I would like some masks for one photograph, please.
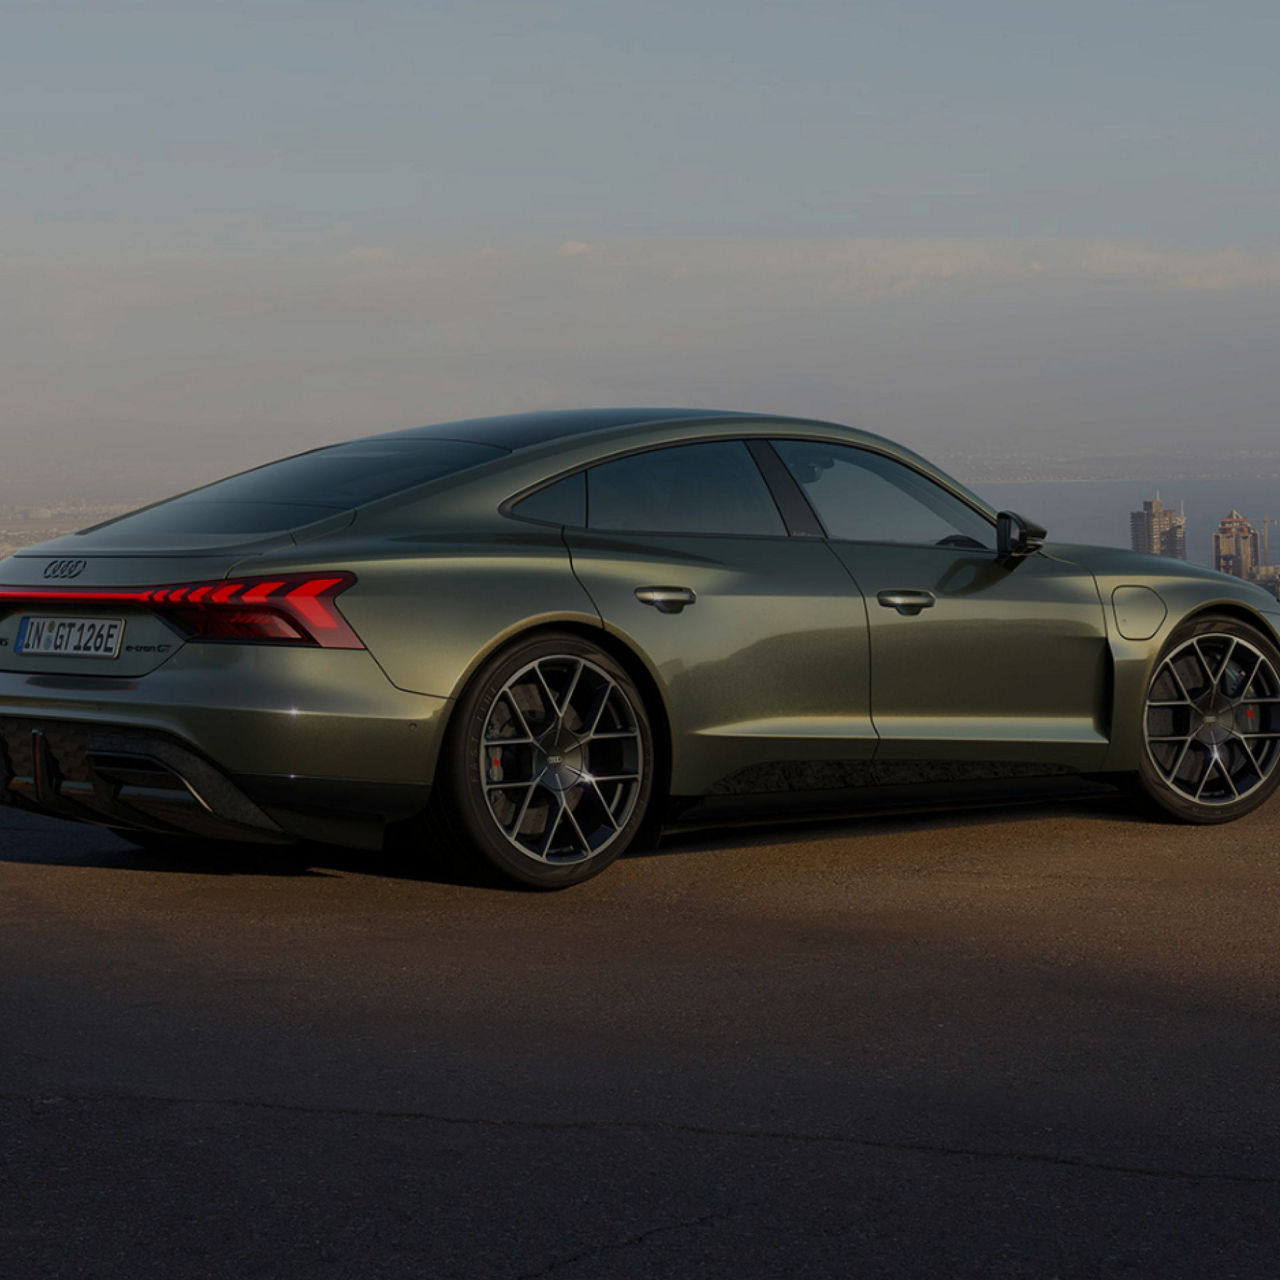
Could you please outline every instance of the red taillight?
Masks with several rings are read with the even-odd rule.
[[[144,603],[193,639],[318,645],[333,648],[364,648],[361,642],[339,611],[334,598],[354,583],[354,574],[336,572],[322,575],[284,575],[233,580],[222,583],[194,583],[156,589]]]
[[[336,597],[356,582],[355,574],[335,571],[331,573],[242,578],[223,582],[179,584],[165,587],[106,590],[0,588],[0,606],[134,604],[148,609],[174,625],[190,639],[312,645],[331,648],[362,649],[363,644],[338,609]]]

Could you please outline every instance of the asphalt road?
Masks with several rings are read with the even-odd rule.
[[[1230,828],[1196,829],[1136,821],[1118,800],[686,835],[579,888],[550,896],[451,886],[354,854],[315,865],[161,861],[134,852],[108,834],[0,810],[0,1274],[33,1277],[589,1277],[1030,1276],[1273,1277],[1280,1273],[1280,801]]]

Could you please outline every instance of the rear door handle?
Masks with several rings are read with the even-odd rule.
[[[881,606],[895,609],[904,616],[917,616],[923,609],[932,607],[935,603],[935,596],[927,590],[908,589],[883,590],[876,596]]]
[[[696,603],[696,594],[691,588],[664,586],[637,587],[634,593],[637,600],[644,604],[652,606],[664,613],[679,613],[687,606]]]

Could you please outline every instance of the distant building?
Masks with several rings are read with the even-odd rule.
[[[1255,571],[1254,580],[1260,585],[1269,590],[1280,599],[1280,566],[1263,566]]]
[[[1213,535],[1214,568],[1219,571],[1250,580],[1264,564],[1261,534],[1253,528],[1249,521],[1235,509],[1219,522],[1218,530]]]
[[[1133,550],[1177,559],[1186,560],[1185,516],[1181,513],[1165,507],[1157,493],[1155,499],[1144,501],[1142,511],[1131,512],[1131,545]]]

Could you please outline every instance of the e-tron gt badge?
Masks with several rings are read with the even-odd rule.
[[[83,559],[59,559],[48,562],[43,571],[43,577],[48,580],[69,580],[77,577],[87,568],[87,561]]]

